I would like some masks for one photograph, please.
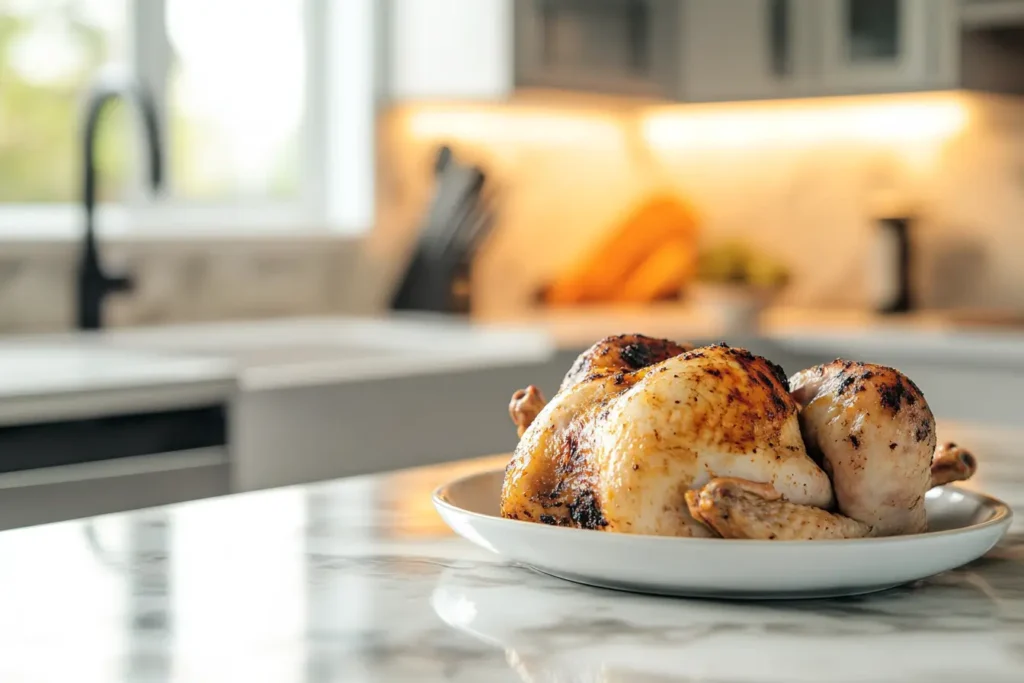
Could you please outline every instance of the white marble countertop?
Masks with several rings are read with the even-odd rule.
[[[911,356],[916,359],[984,364],[1003,363],[1024,364],[1024,319],[1007,316],[963,313],[921,312],[887,316],[857,310],[809,309],[778,307],[766,310],[758,330],[733,330],[711,311],[694,306],[667,303],[635,307],[608,307],[602,306],[539,310],[515,315],[494,314],[477,317],[478,324],[513,323],[541,328],[548,334],[553,345],[562,350],[580,350],[607,335],[636,332],[659,337],[700,342],[761,340],[795,353],[832,353],[854,357],[872,356],[882,353],[889,357]]]
[[[65,340],[17,339],[0,342],[0,424],[17,424],[57,419],[72,419],[127,411],[170,409],[228,400],[237,388],[236,373],[232,364],[219,359],[193,358],[173,354],[104,348],[84,337],[73,344]]]
[[[390,318],[330,317],[231,322],[16,337],[0,340],[0,424],[100,415],[131,409],[154,409],[193,405],[231,396],[237,390],[258,390],[300,385],[327,384],[545,362],[555,351],[548,337],[541,329],[511,325],[481,327],[448,316],[403,315]]]
[[[513,566],[452,535],[436,515],[428,498],[433,487],[453,477],[503,462],[501,457],[464,463],[227,497],[98,518],[0,533],[0,680],[14,682],[193,683],[221,681],[292,683],[438,681],[589,681],[745,683],[1019,682],[1024,668],[1024,527],[1019,522],[997,549],[971,565],[907,587],[865,597],[800,602],[742,603],[648,597],[578,586]],[[981,460],[980,477],[970,483],[1018,506],[1024,505],[1024,433],[940,425],[940,437],[970,444]]]
[[[108,348],[164,352],[190,356],[230,360],[237,368],[242,389],[255,390],[432,374],[548,361],[555,349],[547,332],[539,326],[508,323],[479,326],[465,318],[443,315],[403,313],[368,317],[341,316],[312,318],[286,318],[256,321],[237,321],[108,331],[103,336],[103,342]]]

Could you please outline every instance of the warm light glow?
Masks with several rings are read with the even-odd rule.
[[[640,112],[640,129],[644,142],[654,149],[735,149],[763,147],[789,147],[837,142],[877,144],[925,143],[944,140],[962,131],[969,121],[969,106],[958,93],[922,93],[911,94],[776,101],[662,106]],[[413,139],[434,141],[450,139],[471,143],[576,146],[622,144],[627,132],[626,119],[610,112],[532,107],[470,104],[466,105],[422,105],[408,108],[403,114],[405,128]]]
[[[950,137],[963,129],[969,120],[968,107],[958,95],[941,93],[870,97],[818,99],[797,101],[678,106],[653,109],[642,120],[643,139],[653,148],[737,148],[802,145],[829,142],[898,143],[936,141]]]
[[[463,107],[430,107],[416,108],[408,112],[406,118],[407,129],[414,138],[430,140],[452,139],[473,143],[512,143],[547,146],[554,145],[577,146],[583,144],[605,143],[619,141],[623,135],[620,123],[612,115],[588,112],[558,111],[533,108],[502,108],[486,106],[467,106]]]

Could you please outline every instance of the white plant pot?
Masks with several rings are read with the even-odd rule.
[[[758,331],[761,314],[771,300],[771,291],[759,288],[741,285],[697,283],[687,290],[687,297],[702,313],[712,318],[717,326],[727,333],[745,333]]]

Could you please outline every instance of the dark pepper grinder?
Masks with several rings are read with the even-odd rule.
[[[912,295],[912,261],[911,228],[914,220],[909,216],[900,214],[888,215],[883,214],[876,218],[874,236],[875,243],[872,257],[873,275],[869,284],[872,290],[872,307],[877,313],[884,314],[906,313],[914,307],[914,299]]]

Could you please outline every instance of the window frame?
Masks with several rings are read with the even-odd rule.
[[[123,202],[98,206],[97,229],[106,237],[181,239],[279,234],[283,236],[356,236],[371,229],[374,215],[375,131],[381,10],[373,0],[303,0],[306,85],[300,141],[302,147],[301,192],[293,201],[238,199],[203,201],[174,198],[172,186],[156,197],[144,190],[139,173],[134,174]],[[167,99],[170,67],[170,46],[166,30],[166,0],[120,0],[126,4],[129,53],[127,67],[150,88],[157,106],[164,151],[168,150]],[[80,240],[82,229],[80,202],[47,204],[0,204],[0,239],[53,241]]]

